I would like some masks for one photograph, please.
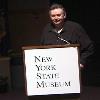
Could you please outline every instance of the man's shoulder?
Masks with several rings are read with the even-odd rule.
[[[79,23],[74,21],[68,21],[70,20],[66,21],[65,27],[72,28],[70,29],[77,30],[84,30],[83,26]]]
[[[47,31],[51,30],[52,27],[50,23],[46,24],[44,27],[44,31]]]
[[[51,23],[48,23],[44,26],[47,27],[49,27],[47,28],[51,27]]]
[[[81,26],[79,23],[74,21],[69,20],[65,22],[67,24],[73,26]]]

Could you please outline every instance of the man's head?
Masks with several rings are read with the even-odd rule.
[[[66,12],[63,6],[59,4],[54,4],[50,7],[49,14],[50,18],[52,22],[55,26],[59,26],[62,25],[66,17]]]

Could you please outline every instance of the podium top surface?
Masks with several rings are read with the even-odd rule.
[[[52,48],[59,48],[72,47],[79,47],[79,44],[68,44],[70,45],[66,44],[64,45],[40,45],[30,46],[26,46],[22,47],[22,50],[29,49],[39,49]]]

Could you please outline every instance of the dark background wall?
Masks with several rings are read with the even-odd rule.
[[[94,42],[95,46],[95,49],[94,60],[91,65],[91,67],[88,67],[84,74],[86,76],[85,80],[87,84],[92,85],[100,85],[100,63],[99,65],[100,57],[100,52],[99,54],[100,48],[100,42],[99,38],[100,28],[100,17],[99,8],[100,10],[99,1],[97,0],[94,1],[86,0],[45,0],[0,0],[0,17],[1,15],[4,19],[6,35],[2,39],[1,43],[0,44],[0,53],[5,56],[10,56],[11,58],[12,71],[13,70],[15,70],[15,72],[11,73],[13,74],[13,78],[15,78],[14,73],[18,70],[19,74],[15,76],[17,77],[15,80],[19,80],[18,77],[17,76],[20,75],[22,71],[23,67],[22,68],[18,65],[21,65],[23,64],[22,59],[22,47],[24,46],[35,45],[39,45],[40,43],[40,38],[42,34],[42,30],[45,25],[48,21],[48,6],[52,4],[53,3],[60,3],[64,5],[64,6],[68,11],[68,18],[79,23],[84,27],[87,32],[87,33]],[[19,67],[13,67],[17,65]]]

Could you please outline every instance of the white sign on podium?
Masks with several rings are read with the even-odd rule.
[[[70,47],[60,48],[56,47],[58,48],[42,48],[34,49],[36,48],[28,49],[24,50],[24,55],[25,69],[26,87],[27,94],[28,96],[39,95],[59,94],[79,93],[80,93],[80,83],[79,72],[78,49],[77,47]]]

